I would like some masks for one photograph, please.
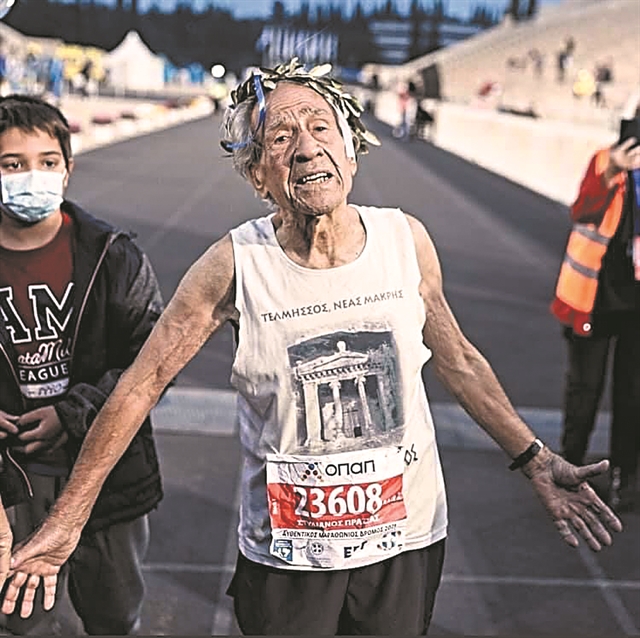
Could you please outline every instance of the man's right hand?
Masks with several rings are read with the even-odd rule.
[[[10,577],[1,611],[5,613],[11,613],[15,607],[20,591],[24,588],[26,601],[33,606],[33,599],[41,577],[43,578],[45,591],[44,608],[50,610],[55,601],[55,594],[57,575],[62,565],[67,561],[79,542],[82,528],[76,529],[62,523],[51,514],[31,536],[17,545],[12,556]],[[26,609],[23,603],[21,616],[26,611],[30,614],[29,604]]]
[[[0,501],[0,589],[3,585],[10,572],[10,566],[11,550],[13,542],[13,533],[4,507]]]
[[[22,572],[17,572],[9,582],[8,582],[4,600],[0,609],[5,614],[10,614],[14,612],[20,592],[24,586],[24,594],[20,608],[20,616],[27,619],[33,611],[35,595],[42,578],[44,590],[44,597],[43,606],[46,611],[52,609],[55,603],[55,598],[57,583],[57,573],[42,577],[36,574],[29,574]]]
[[[30,616],[33,610],[35,594],[41,580],[41,575],[18,572],[11,572],[10,567],[11,550],[13,535],[4,506],[0,503],[0,587],[7,581],[5,598],[0,610],[2,613],[9,614],[14,613],[21,589],[24,585],[24,595],[20,607],[20,617],[25,618]],[[57,580],[57,573],[44,576],[43,580],[44,590],[44,606],[45,610],[51,609],[55,602],[55,595]]]

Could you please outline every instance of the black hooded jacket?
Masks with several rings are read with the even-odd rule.
[[[162,299],[155,274],[146,256],[127,233],[93,217],[74,204],[65,201],[61,209],[72,217],[74,224],[74,305],[71,319],[72,335],[69,391],[53,405],[69,438],[65,447],[74,462],[87,432],[98,412],[115,386],[122,372],[132,363],[163,309]],[[90,532],[143,515],[156,507],[162,497],[162,485],[150,419],[147,418],[124,454],[107,478],[85,529]],[[16,354],[4,322],[0,322],[0,409],[11,414],[22,414],[27,410],[16,375]],[[0,493],[6,508],[28,497],[31,488],[15,454],[0,440],[2,463],[0,474]]]

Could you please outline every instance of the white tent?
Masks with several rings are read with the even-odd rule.
[[[109,71],[109,83],[118,90],[129,90],[140,91],[161,89],[164,85],[164,62],[161,57],[151,52],[136,31],[130,31],[118,46],[105,55],[104,64]]]

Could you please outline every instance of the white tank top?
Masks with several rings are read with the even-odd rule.
[[[352,263],[329,269],[308,269],[291,261],[278,244],[271,216],[252,220],[231,231],[234,252],[239,333],[231,380],[238,393],[238,416],[243,458],[239,536],[239,548],[248,559],[261,563],[287,569],[345,569],[374,563],[404,551],[422,548],[445,537],[447,524],[445,489],[432,420],[420,371],[431,354],[422,341],[425,307],[419,293],[420,274],[410,226],[401,210],[356,206],[366,230],[366,247]]]

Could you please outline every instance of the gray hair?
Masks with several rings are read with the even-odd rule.
[[[260,143],[255,139],[252,124],[252,114],[257,101],[254,96],[233,107],[226,108],[220,130],[222,138],[231,150],[230,152],[234,169],[245,179],[249,179],[249,169],[260,160],[262,150]]]

